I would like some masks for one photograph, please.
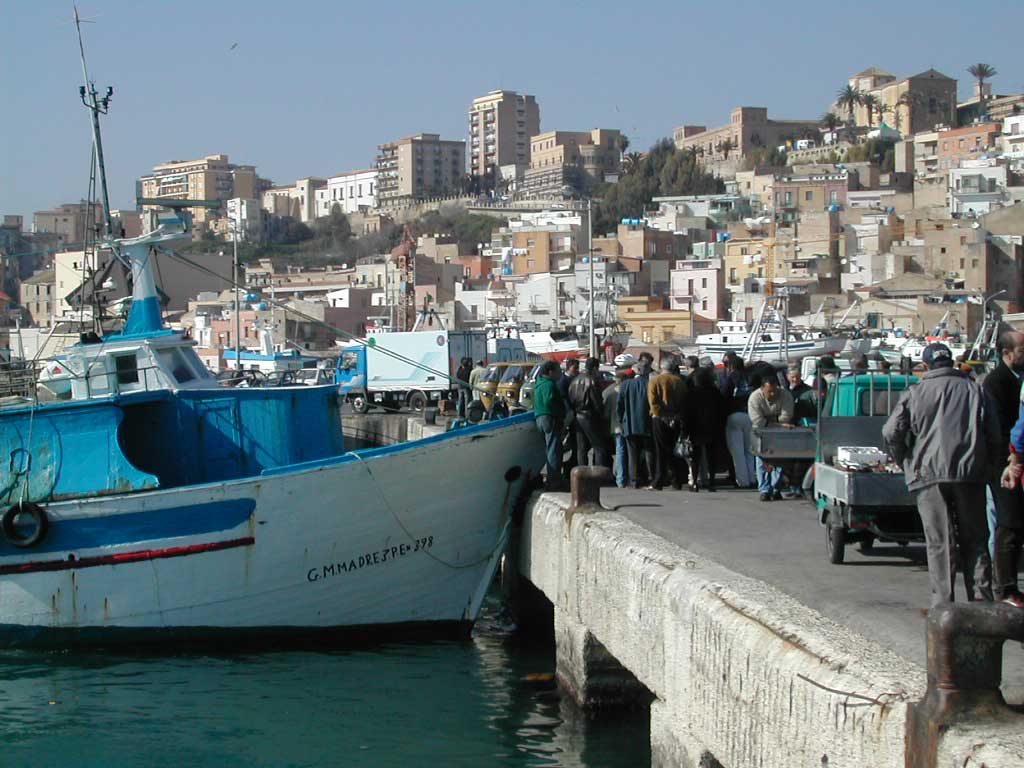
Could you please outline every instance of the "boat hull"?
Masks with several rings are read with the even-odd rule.
[[[774,363],[785,363],[789,360],[794,360],[809,356],[819,356],[840,353],[848,341],[841,337],[825,337],[811,340],[791,340],[785,348],[780,349],[778,341],[767,342],[755,348],[748,361],[762,361]],[[734,343],[706,343],[698,339],[697,348],[701,356],[710,356],[715,363],[719,363],[726,352],[733,352],[742,356],[745,345]]]
[[[513,504],[544,461],[543,446],[530,413],[422,440],[274,470],[253,478],[182,488],[47,504],[50,532],[37,548],[18,549],[5,542],[0,546],[0,641],[1,645],[103,643],[140,636],[216,635],[239,629],[267,637],[289,632],[406,625],[467,628],[475,620],[506,541]]]

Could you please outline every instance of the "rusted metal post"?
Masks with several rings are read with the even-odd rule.
[[[1005,640],[1024,641],[1024,610],[1007,605],[975,602],[962,604],[948,603],[930,609],[927,627],[927,692],[923,699],[909,708],[909,716],[906,764],[909,768],[936,768],[938,750],[943,734],[956,724],[981,718],[994,721],[1008,719],[1020,721],[1020,716],[1007,707],[1000,690],[1002,671],[1002,649]]]
[[[613,481],[612,471],[605,467],[576,466],[572,469],[570,475],[570,484],[572,504],[573,509],[589,505],[600,506],[600,489],[602,485],[607,484]]]

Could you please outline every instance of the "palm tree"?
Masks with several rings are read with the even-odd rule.
[[[841,119],[833,112],[829,111],[822,116],[821,121],[827,132],[831,132],[841,125]]]
[[[716,150],[722,153],[724,159],[728,159],[729,154],[736,146],[731,137],[719,142],[716,146]]]
[[[983,86],[986,79],[990,79],[996,75],[997,71],[993,66],[983,63],[976,63],[967,68],[968,73],[977,80],[978,84],[979,102],[983,107],[985,99]],[[984,114],[984,108],[980,111]]]
[[[912,132],[914,123],[914,108],[918,102],[917,96],[908,91],[902,94],[896,102],[895,116],[896,130],[901,130],[901,111],[899,107],[906,106],[908,114],[908,132]]]
[[[630,145],[630,139],[624,134],[619,134],[616,140],[616,146],[620,154],[620,157],[624,157],[627,150]]]
[[[867,109],[868,126],[871,127],[873,124],[873,120],[874,114],[879,104],[877,97],[871,93],[863,93],[860,97],[860,104]]]
[[[892,106],[883,103],[879,103],[877,107],[877,111],[879,116],[880,123],[884,122],[884,118],[886,114],[890,114],[894,112],[894,110]]]
[[[862,95],[860,91],[853,86],[848,84],[837,92],[837,98],[836,103],[838,107],[846,109],[848,114],[848,121],[850,125],[854,125],[854,112],[855,108],[861,101]]]
[[[643,156],[641,152],[633,152],[624,154],[622,163],[623,173],[627,175],[634,173],[638,170],[640,162]]]

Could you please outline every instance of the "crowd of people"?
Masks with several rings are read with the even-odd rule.
[[[598,358],[588,358],[580,371],[580,360],[568,359],[563,370],[554,360],[542,364],[534,393],[534,411],[538,428],[544,434],[547,453],[547,482],[550,489],[564,488],[570,470],[579,463],[612,468],[617,486],[658,490],[667,488],[712,491],[721,483],[759,490],[761,501],[803,496],[802,481],[808,466],[799,462],[770,466],[752,454],[752,428],[770,426],[789,427],[815,415],[817,392],[802,381],[799,366],[790,366],[783,379],[769,363],[746,364],[735,354],[727,353],[723,370],[717,370],[709,358],[667,356],[660,363],[660,371],[653,371],[654,358],[647,352],[616,367],[614,382],[604,387]],[[822,365],[823,378],[836,374],[835,361],[828,357]]]
[[[772,466],[752,453],[753,429],[771,426],[790,427],[814,418],[828,384],[841,375],[833,358],[819,360],[814,387],[803,382],[799,367],[790,365],[784,376],[768,363],[748,364],[730,352],[718,371],[708,358],[666,356],[656,372],[652,355],[643,352],[636,360],[616,367],[614,383],[604,387],[598,359],[569,360],[563,369],[554,360],[542,364],[533,396],[536,425],[545,437],[548,489],[563,490],[571,469],[578,464],[609,467],[618,486],[659,491],[668,488],[713,491],[721,484],[759,490],[761,501],[803,497],[803,479],[810,465],[797,462]],[[953,600],[957,569],[962,571],[967,599],[999,600],[1024,609],[1024,595],[1018,589],[1017,575],[1024,544],[1024,411],[1021,392],[1024,379],[1024,333],[1008,331],[998,338],[996,367],[980,381],[955,361],[947,346],[936,342],[925,349],[918,384],[905,390],[885,424],[882,435],[894,459],[904,467],[908,489],[914,493],[924,532],[932,605]],[[867,372],[867,359],[854,358],[850,373]]]

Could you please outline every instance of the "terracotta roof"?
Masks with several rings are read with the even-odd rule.
[[[933,79],[955,81],[955,79],[947,76],[933,68],[931,68],[923,72],[911,76],[905,79]]]
[[[880,68],[872,66],[860,72],[853,76],[855,78],[876,76],[895,77],[892,74]]]

